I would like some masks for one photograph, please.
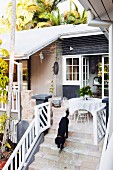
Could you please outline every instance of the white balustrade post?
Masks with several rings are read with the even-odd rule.
[[[98,131],[97,126],[97,112],[95,111],[93,115],[93,129],[94,141],[94,145],[97,145],[98,143],[98,133],[97,129]]]
[[[39,136],[40,126],[40,116],[38,106],[36,104],[35,109],[35,135],[38,136]]]
[[[17,109],[18,107],[18,120],[22,119],[21,118],[21,97],[22,83],[22,79],[23,81],[22,76],[22,63],[18,63],[17,67],[18,69],[17,74],[18,72],[18,103],[17,101],[18,105]]]
[[[48,120],[48,129],[50,126],[51,117],[50,108],[50,103],[49,101],[47,110],[48,118],[47,122]]]

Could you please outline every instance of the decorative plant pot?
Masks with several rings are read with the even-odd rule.
[[[0,163],[0,170],[2,170],[6,163],[8,159],[4,159],[2,160],[1,158]]]
[[[84,101],[85,100],[88,100],[89,96],[90,95],[87,95],[83,96]]]

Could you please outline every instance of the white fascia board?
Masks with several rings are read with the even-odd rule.
[[[87,36],[96,35],[105,34],[101,31],[97,32],[98,31],[94,32],[96,31],[92,32],[94,31],[90,32],[91,33],[87,32],[81,33],[77,33],[70,35],[68,35],[64,36],[66,35],[59,37],[62,38],[67,38],[78,37]]]

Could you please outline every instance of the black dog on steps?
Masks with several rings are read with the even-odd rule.
[[[66,112],[66,116],[61,118],[59,125],[57,137],[55,139],[55,144],[56,144],[59,149],[60,147],[60,152],[64,147],[65,139],[68,138],[68,129],[69,119],[68,118],[69,114],[69,110],[67,108]]]

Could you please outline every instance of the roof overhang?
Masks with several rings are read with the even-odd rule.
[[[108,34],[109,32],[108,28],[109,26],[107,25],[113,24],[113,4],[112,0],[108,1],[109,0],[101,0],[103,1],[97,0],[79,0],[79,1],[86,10],[93,14],[94,18],[93,16],[93,23],[89,22],[91,23],[87,25],[96,26],[97,26],[101,28],[102,32],[103,31],[107,38],[108,38]],[[89,17],[91,16],[89,13]],[[95,21],[97,22],[94,23],[94,21]]]
[[[70,25],[63,25],[50,27],[35,29],[22,31],[16,32],[15,37],[15,59],[27,59],[35,53],[39,51],[45,47],[49,45],[57,40],[62,37],[77,37],[89,35],[102,34],[102,33],[101,29],[87,26],[88,25],[84,24],[82,25],[76,25],[78,26]],[[10,50],[10,34],[1,34],[0,37],[1,38],[3,43],[1,47],[6,48],[9,52]]]

